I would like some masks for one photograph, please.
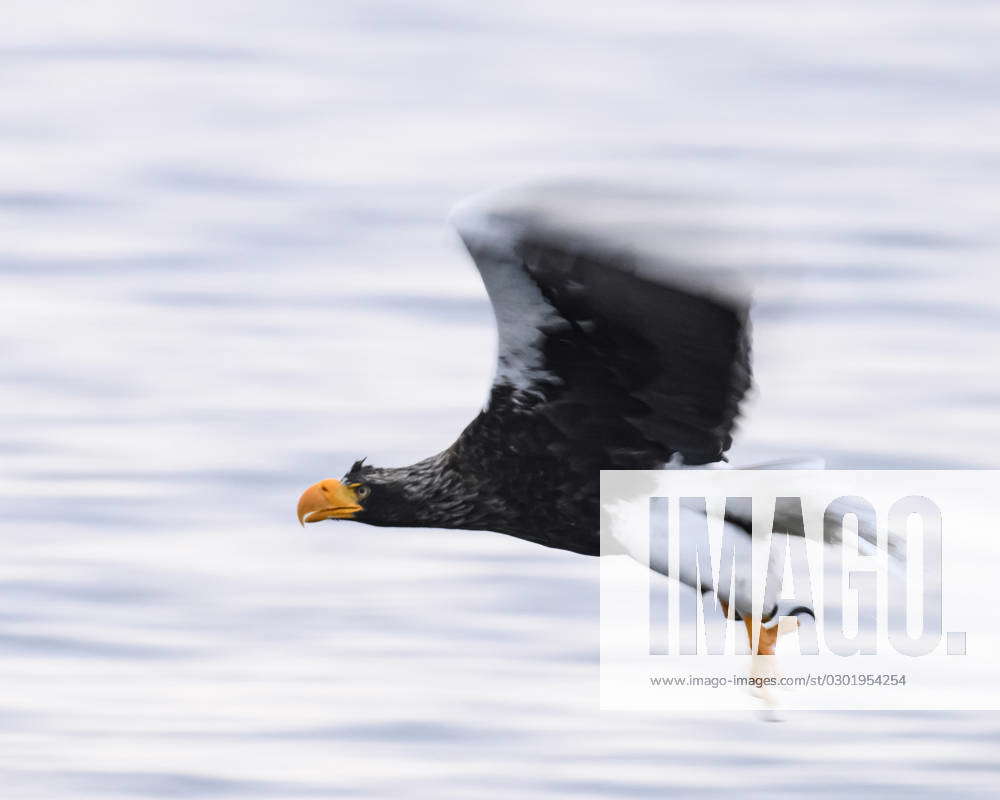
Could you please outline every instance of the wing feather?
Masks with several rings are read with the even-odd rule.
[[[497,320],[499,349],[497,370],[486,415],[494,415],[493,426],[516,418],[523,429],[526,416],[532,417],[532,439],[517,446],[569,459],[571,467],[658,467],[678,452],[689,465],[719,461],[730,445],[741,402],[751,384],[748,302],[737,294],[726,297],[700,286],[680,266],[623,250],[589,234],[549,224],[532,212],[476,210],[455,216],[456,225],[483,279]]]

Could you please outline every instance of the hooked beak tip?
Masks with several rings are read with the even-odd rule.
[[[312,523],[332,518],[337,519],[349,519],[362,508],[352,488],[343,484],[339,481],[330,479],[311,486],[302,495],[297,506],[297,518],[303,528],[306,523]]]

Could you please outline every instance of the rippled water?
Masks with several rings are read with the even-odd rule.
[[[597,713],[597,562],[489,534],[372,530],[346,523],[299,530],[292,511],[300,489],[362,455],[382,464],[402,463],[444,447],[479,405],[490,375],[494,332],[479,281],[443,218],[454,201],[493,184],[546,177],[643,181],[652,208],[726,195],[732,224],[713,246],[752,275],[760,299],[755,322],[758,384],[734,459],[824,454],[834,466],[995,466],[1000,318],[996,200],[1000,182],[1000,10],[991,2],[667,2],[477,4],[438,2],[16,3],[0,36],[0,306],[3,560],[0,564],[0,763],[4,798],[659,797],[666,795],[913,796],[988,791],[996,784],[1000,721],[995,714],[805,714],[773,726],[745,716],[641,717]]]

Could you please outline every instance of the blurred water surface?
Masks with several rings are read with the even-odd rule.
[[[480,404],[492,370],[493,323],[477,277],[443,219],[454,201],[494,184],[543,178],[643,181],[654,209],[725,195],[744,233],[706,238],[753,276],[758,381],[734,460],[821,453],[835,466],[993,466],[1000,439],[995,410],[1000,400],[997,199],[1000,182],[1000,6],[986,2],[619,2],[605,8],[570,3],[255,2],[10,3],[0,41],[0,376],[2,547],[0,566],[0,761],[4,798],[631,797],[742,795],[919,797],[959,792],[988,794],[996,784],[1000,720],[996,715],[804,715],[770,727],[743,715],[661,718],[597,713],[597,562],[490,534],[373,530],[347,523],[298,529],[292,512],[299,490],[365,454],[376,464],[399,464],[445,447]]]

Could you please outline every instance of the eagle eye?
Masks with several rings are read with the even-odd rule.
[[[362,500],[366,498],[371,494],[371,490],[369,486],[363,484],[356,486],[355,492],[357,497]]]

